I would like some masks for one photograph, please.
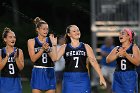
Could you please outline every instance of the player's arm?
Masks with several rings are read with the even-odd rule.
[[[118,50],[117,52],[118,48],[119,47],[115,47],[109,54],[106,58],[106,62],[109,63],[114,61],[114,59],[115,61],[118,56]]]
[[[60,59],[64,54],[66,46],[66,44],[62,45],[61,46],[58,50],[57,61],[60,60]]]
[[[134,43],[133,50],[133,55],[132,56],[127,53],[125,55],[126,58],[132,63],[137,66],[139,66],[140,64],[140,51],[137,45],[135,44]]]
[[[21,49],[17,49],[16,56],[15,58],[18,69],[21,70],[24,68],[24,58],[23,51]]]
[[[86,65],[88,72],[89,77],[90,75],[90,70],[89,63],[89,59],[87,57],[86,61]]]
[[[88,58],[90,63],[91,63],[91,66],[94,67],[95,70],[98,74],[100,78],[100,84],[102,85],[103,84],[106,88],[106,83],[101,71],[101,70],[97,61],[93,52],[92,48],[87,44],[85,44],[86,49]]]
[[[53,62],[57,61],[57,37],[54,37],[54,35],[52,33],[49,37],[51,41],[52,44],[51,51],[48,53],[51,58]]]
[[[2,55],[1,51],[3,50],[0,50],[0,70],[2,70],[8,61],[9,54],[7,54],[5,58],[2,59],[2,57],[1,53]]]
[[[38,60],[42,54],[43,54],[44,50],[42,47],[39,52],[35,54],[35,48],[34,50],[35,40],[33,39],[29,39],[28,42],[28,50],[30,58],[32,62],[36,62],[37,58]]]

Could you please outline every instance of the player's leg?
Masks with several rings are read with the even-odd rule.
[[[56,74],[56,93],[62,93],[62,85],[63,73],[62,71],[57,71]]]
[[[32,89],[32,93],[41,93],[41,91],[37,89]]]
[[[57,83],[56,87],[57,85],[56,89],[56,93],[61,93],[62,87],[62,83],[61,82],[57,82]]]
[[[55,93],[55,90],[48,90],[46,91],[44,92],[46,93]]]

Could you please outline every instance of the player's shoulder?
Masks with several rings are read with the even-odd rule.
[[[85,43],[83,43],[86,48],[91,48],[91,46],[89,44]]]
[[[28,42],[30,42],[34,41],[34,38],[30,38],[29,40],[28,38]]]
[[[28,44],[33,43],[35,42],[34,38],[30,38],[32,39],[28,39]]]
[[[133,44],[133,47],[138,47],[137,44]]]
[[[139,50],[139,48],[137,44],[133,44],[133,47],[131,48]]]

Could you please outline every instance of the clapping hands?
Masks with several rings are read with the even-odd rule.
[[[120,47],[117,51],[117,56],[120,57],[125,57],[126,55],[126,49],[122,47]]]

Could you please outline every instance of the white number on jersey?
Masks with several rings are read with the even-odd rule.
[[[121,61],[121,70],[126,70],[126,61],[127,60],[123,59]]]
[[[14,66],[13,64],[9,64],[9,71],[10,69],[9,73],[11,74],[14,74],[15,73]]]
[[[47,53],[43,53],[42,56],[42,61],[43,63],[47,63]]]
[[[76,63],[75,68],[78,68],[79,57],[73,57],[73,60],[76,60]]]

